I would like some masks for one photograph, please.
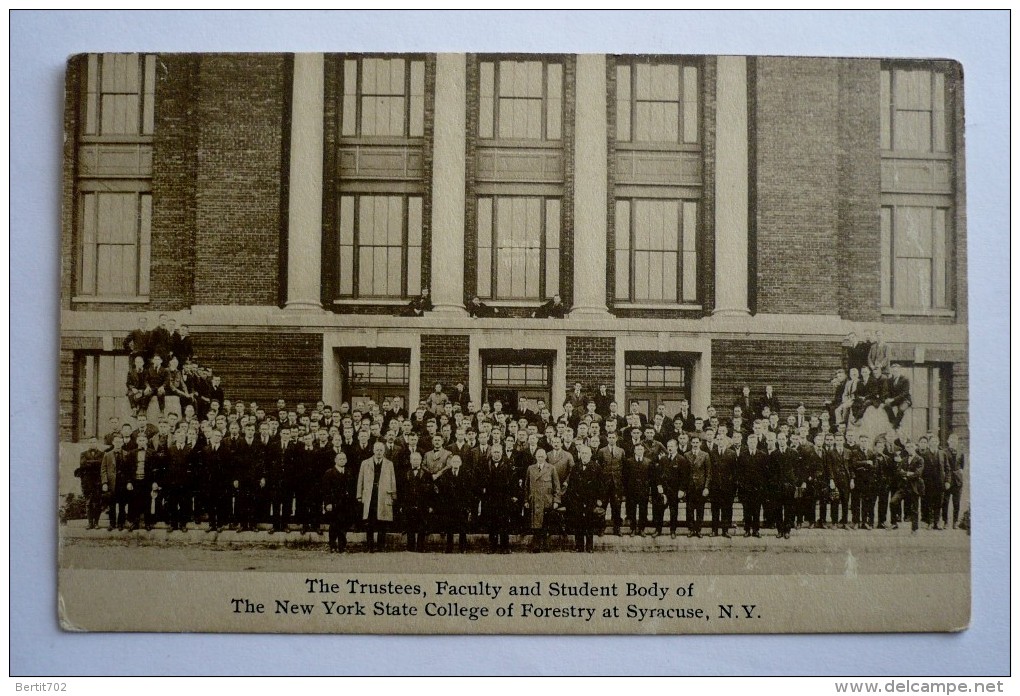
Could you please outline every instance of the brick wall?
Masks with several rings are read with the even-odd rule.
[[[712,371],[711,402],[719,409],[728,410],[745,385],[750,386],[754,397],[761,397],[765,384],[771,384],[785,414],[794,411],[799,401],[803,401],[809,413],[821,411],[824,402],[832,397],[829,382],[835,370],[842,366],[842,351],[840,342],[769,340],[712,340]]]
[[[87,63],[84,55],[69,58],[66,66],[63,123],[64,130],[61,204],[60,285],[61,298],[60,307],[64,309],[70,309],[75,285],[76,237],[74,225],[76,154],[80,84]]]
[[[76,437],[75,426],[77,419],[77,398],[75,362],[75,355],[73,351],[61,349],[59,353],[59,372],[58,376],[59,392],[59,413],[58,420],[60,441],[65,442],[71,441]]]
[[[609,397],[614,398],[615,372],[615,338],[610,336],[566,336],[566,384],[568,390],[572,390],[575,383],[581,383],[583,392],[591,397],[597,394],[599,384],[606,384]]]
[[[755,107],[757,168],[757,311],[771,313],[835,314],[839,311],[838,290],[837,201],[839,188],[839,120],[838,60],[767,57],[757,59]]]
[[[320,334],[304,333],[249,333],[209,332],[193,334],[197,360],[222,377],[226,398],[272,404],[279,398],[284,398],[290,405],[300,401],[313,403],[322,397],[322,338]]]
[[[878,143],[880,127],[880,96],[878,91],[880,62],[876,60],[841,60],[838,69],[839,105],[839,143],[837,223],[838,229],[839,310],[842,317],[856,321],[875,321],[881,318],[881,244],[880,211],[881,165]]]
[[[150,279],[150,309],[177,310],[186,308],[193,304],[196,219],[196,185],[198,158],[199,125],[193,105],[201,57],[194,54],[166,54],[159,57],[155,98],[155,115],[152,192],[153,199],[152,252]]]
[[[287,57],[282,54],[209,54],[201,57],[194,107],[200,127],[196,185],[195,304],[279,305],[279,266],[282,229],[285,224],[281,182],[286,169],[284,140],[290,137],[284,126],[289,96],[285,88]]]
[[[421,334],[420,361],[420,395],[411,395],[412,399],[425,399],[433,390],[436,382],[442,383],[445,392],[450,393],[457,382],[463,382],[466,388],[469,382],[469,337],[465,335],[433,335]]]

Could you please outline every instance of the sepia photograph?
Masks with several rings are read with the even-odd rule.
[[[82,53],[68,59],[64,93],[60,252],[58,617],[64,630],[331,633],[765,633],[962,631],[971,609],[969,371],[963,69],[955,60],[609,53],[134,53]]]

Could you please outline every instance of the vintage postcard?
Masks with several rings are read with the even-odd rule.
[[[59,618],[66,631],[617,634],[959,631],[971,620],[966,213],[962,66],[950,60],[608,54],[223,54],[95,53],[73,56],[67,65],[61,238]]]

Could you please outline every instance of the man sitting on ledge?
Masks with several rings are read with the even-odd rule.
[[[532,314],[532,318],[556,318],[561,319],[565,317],[566,309],[559,295],[554,295],[553,297],[535,310]]]
[[[422,317],[424,313],[433,309],[432,303],[430,299],[428,287],[422,287],[420,296],[412,299],[410,303],[399,312],[398,316],[407,317]]]

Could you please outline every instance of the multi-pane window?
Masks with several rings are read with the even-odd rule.
[[[881,71],[881,149],[902,152],[925,153],[948,153],[949,132],[948,127],[945,73],[937,71],[914,69],[886,69]]]
[[[679,57],[641,57],[617,56],[612,67],[615,91],[610,103],[615,129],[611,131],[614,141],[616,177],[615,183],[612,244],[609,249],[614,303],[621,305],[691,305],[699,302],[699,228],[701,224],[702,169],[702,60]]]
[[[350,401],[353,409],[366,409],[371,402],[380,405],[386,400],[399,396],[407,403],[410,373],[410,365],[407,359],[391,359],[383,358],[379,360],[367,360],[357,359],[346,361],[343,367],[344,382],[343,397],[345,401]]]
[[[881,252],[882,265],[881,280],[882,306],[886,311],[914,313],[943,312],[952,310],[951,285],[953,256],[954,162],[952,151],[952,84],[949,72],[906,63],[886,65],[880,72],[880,149],[882,160]]]
[[[618,142],[651,143],[666,143],[696,145],[699,141],[699,71],[697,66],[672,63],[649,63],[639,62],[634,64],[618,64],[616,70],[616,90],[617,110],[616,137]]]
[[[686,391],[687,385],[686,367],[676,365],[657,365],[627,364],[625,377],[627,387],[669,387],[681,391]]]
[[[650,418],[654,416],[659,406],[665,407],[666,415],[671,418],[679,409],[681,400],[690,398],[690,366],[683,354],[651,352],[630,352],[626,355],[625,378],[626,401],[630,404],[637,402],[639,411]]]
[[[538,60],[484,60],[479,63],[479,103],[478,136],[484,139],[545,140],[551,141],[560,140],[562,136],[563,84],[563,63]]]
[[[561,199],[532,196],[484,196],[478,198],[477,232],[478,248],[477,293],[481,298],[534,300],[551,297],[559,293],[559,269],[561,210]]]
[[[130,360],[129,355],[95,354],[85,354],[80,359],[79,365],[81,385],[78,391],[79,397],[79,432],[81,440],[94,436],[103,437],[110,418],[115,417],[122,422],[133,414],[126,394],[125,377],[129,370]]]
[[[910,381],[911,406],[900,426],[904,436],[915,441],[921,436],[931,432],[943,437],[943,405],[946,400],[945,385],[941,367],[936,365],[909,365],[904,365],[904,374]]]
[[[137,54],[108,54],[89,54],[88,59],[83,129],[83,135],[113,136],[118,135],[152,135],[154,119],[155,55],[141,57]]]
[[[616,204],[616,299],[634,302],[667,303],[693,302],[697,300],[697,248],[698,202],[693,200],[647,199],[617,199]]]
[[[346,137],[422,137],[424,133],[424,110],[425,76],[424,61],[419,59],[366,57],[345,59],[343,65],[341,136]]]
[[[149,293],[152,204],[151,188],[156,56],[132,54],[89,54],[83,82],[81,124],[78,141],[76,220],[78,239],[77,294],[81,299],[115,301],[145,299]]]
[[[486,364],[485,379],[487,385],[491,386],[544,387],[550,383],[550,366],[546,364]]]
[[[881,210],[882,258],[882,290],[883,306],[901,309],[943,309],[947,307],[947,227],[950,217],[948,208],[907,205],[884,205]]]
[[[421,290],[422,240],[422,198],[417,196],[362,194],[340,196],[338,285],[340,297],[359,298],[403,298],[419,295]]]

